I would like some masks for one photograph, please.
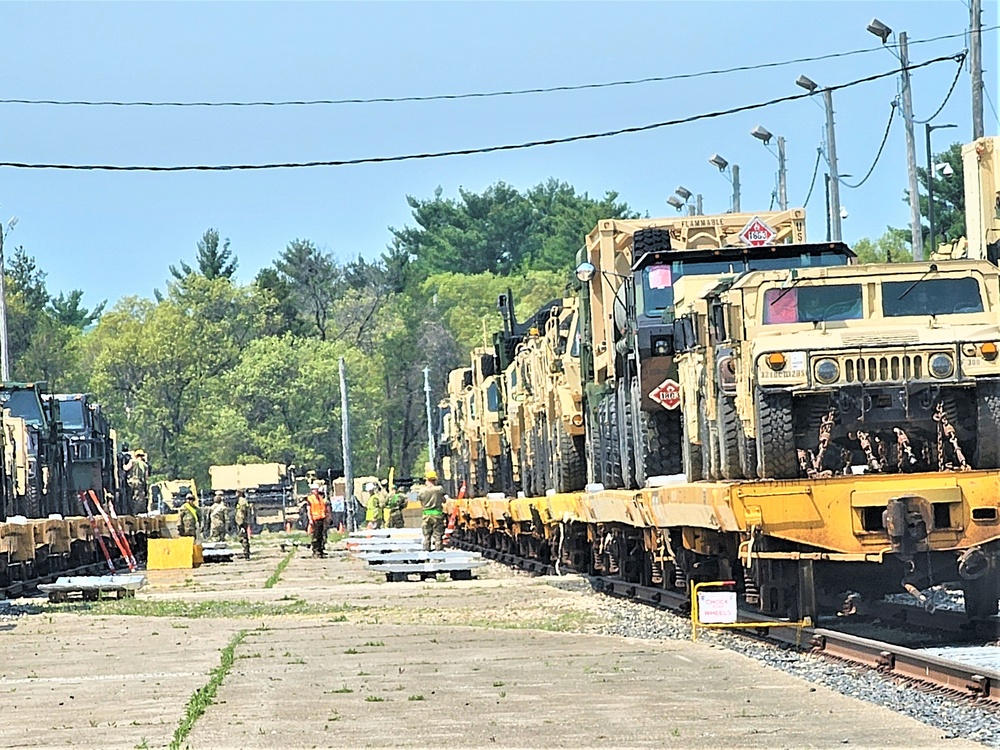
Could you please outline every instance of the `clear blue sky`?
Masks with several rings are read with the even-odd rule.
[[[677,74],[879,46],[864,28],[873,16],[910,36],[913,63],[963,49],[963,38],[915,45],[911,42],[966,30],[969,14],[964,2],[700,2],[645,3],[193,3],[0,3],[2,79],[0,98],[148,100],[253,100],[409,96],[579,84]],[[379,256],[391,238],[388,228],[411,221],[405,196],[429,197],[439,185],[451,197],[460,186],[477,192],[500,180],[524,189],[553,176],[595,196],[613,189],[636,210],[654,216],[674,214],[664,201],[680,183],[703,195],[706,214],[728,210],[731,186],[706,160],[715,151],[741,167],[743,211],[767,210],[776,173],[776,158],[748,134],[757,123],[787,138],[790,204],[804,201],[825,120],[818,101],[805,100],[733,116],[634,135],[513,152],[390,164],[259,172],[160,174],[0,170],[0,217],[19,216],[6,248],[22,245],[47,273],[51,291],[83,288],[87,305],[162,288],[171,263],[193,259],[196,243],[208,227],[218,228],[240,258],[239,279],[249,280],[294,238],[308,238],[341,258]],[[0,105],[0,161],[176,165],[343,159],[495,145],[642,125],[800,93],[793,80],[804,73],[823,86],[891,70],[897,62],[887,50],[750,72],[628,87],[490,99],[296,108],[138,109]],[[887,225],[907,226],[905,150],[901,118],[897,118],[882,160],[863,189],[842,191],[845,241],[881,234]],[[898,76],[835,94],[840,170],[860,179],[874,158],[898,84]],[[953,62],[913,73],[914,116],[924,119],[941,103],[955,73]],[[971,137],[970,82],[966,71],[937,123],[954,122],[959,128],[935,133],[935,151]],[[998,31],[984,33],[985,86],[997,106]],[[810,237],[824,238],[822,169],[808,212]],[[983,26],[997,25],[997,3],[985,0]],[[986,104],[986,133],[997,134],[997,118]],[[924,164],[923,127],[917,126],[918,163]]]

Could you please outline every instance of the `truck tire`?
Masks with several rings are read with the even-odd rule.
[[[583,489],[586,483],[586,469],[583,454],[583,438],[570,435],[567,431],[560,418],[556,428],[556,439],[557,449],[555,459],[556,480],[554,486],[555,490],[560,493],[578,491]]]
[[[605,464],[606,488],[611,489],[621,489],[623,485],[623,465],[620,451],[619,430],[621,429],[620,416],[618,412],[615,394],[610,394],[603,399],[607,409],[607,421],[606,425],[607,433]]]
[[[633,249],[632,256],[634,260],[638,260],[642,255],[652,252],[666,252],[671,250],[670,234],[669,230],[658,228],[647,228],[638,230],[633,235]]]
[[[26,518],[39,518],[42,516],[41,512],[42,494],[37,482],[29,479],[27,484],[25,500],[26,504]]]
[[[758,432],[757,439],[757,450],[760,478],[779,479],[792,479],[799,477],[799,468],[795,443],[792,413],[792,397],[788,393],[757,390],[756,406]]]
[[[631,395],[630,389],[619,387],[615,392],[618,416],[616,423],[618,427],[618,449],[620,458],[622,487],[626,489],[636,489],[635,476],[635,447]]]
[[[720,473],[722,479],[732,480],[745,478],[741,458],[740,443],[746,440],[742,425],[737,414],[734,399],[724,394],[719,397],[717,410],[718,414],[718,430],[720,442],[719,450],[720,456]]]
[[[683,469],[688,481],[692,482],[699,481],[704,479],[703,455],[702,446],[692,442],[685,433],[683,440]]]
[[[679,409],[669,411],[660,409],[660,411],[640,413],[645,459],[645,472],[647,476],[658,476],[677,475],[684,471],[683,458],[681,414]]]
[[[714,481],[718,480],[721,476],[720,466],[719,443],[718,437],[713,429],[714,425],[710,424],[707,419],[702,417],[705,413],[703,405],[699,404],[699,425],[701,438],[702,460],[703,471],[705,478]]]
[[[647,468],[647,444],[645,438],[645,414],[641,409],[641,391],[638,376],[630,379],[630,386],[628,395],[629,405],[629,418],[631,457],[630,461],[635,488],[641,488],[645,487],[648,475]]]
[[[977,469],[993,469],[1000,468],[1000,381],[983,381],[976,386],[977,408],[977,442],[975,463]]]

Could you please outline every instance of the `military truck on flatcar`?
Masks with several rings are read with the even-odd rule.
[[[62,448],[58,430],[58,403],[42,398],[48,384],[43,382],[31,383],[6,382],[0,385],[0,408],[8,411],[11,417],[23,420],[23,432],[19,441],[16,437],[12,448],[16,455],[16,464],[23,466],[24,482],[20,484],[22,494],[14,498],[13,504],[17,514],[32,518],[43,518],[51,514],[69,515],[77,511],[76,503],[70,503],[65,487]]]
[[[938,471],[1000,468],[1000,316],[1000,271],[990,262],[969,260],[932,263],[872,264],[847,268],[796,269],[745,274],[722,295],[724,312],[716,317],[733,352],[737,385],[736,410],[746,436],[755,440],[760,478],[785,479],[803,476],[825,476],[843,471],[888,472]]]

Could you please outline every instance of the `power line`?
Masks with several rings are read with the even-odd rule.
[[[357,159],[257,164],[160,166],[120,165],[91,165],[44,163],[0,162],[0,167],[9,167],[21,169],[50,169],[84,171],[136,171],[159,172],[208,171],[245,171],[296,168],[329,167],[422,160],[437,158],[519,150],[530,148],[606,138],[620,135],[652,131],[666,127],[690,123],[763,108],[810,97],[812,92],[790,95],[763,102],[672,120],[602,132],[495,146],[390,156],[366,157]],[[899,74],[897,69],[848,82],[827,87],[823,90],[837,91]],[[958,61],[962,55],[950,55],[936,58],[908,66],[906,70],[915,70],[945,61]]]
[[[809,189],[807,195],[803,204],[803,208],[807,207],[807,206],[812,194],[818,172],[819,165],[822,154],[822,148],[817,146],[817,154]]]
[[[998,114],[991,97],[988,92],[988,88],[984,86],[983,90],[992,112],[999,125],[1000,123],[1000,116]]]
[[[917,124],[927,124],[937,117],[943,109],[949,100],[962,73],[962,64],[966,56],[967,51],[963,53],[962,60],[957,67],[955,76],[944,99],[941,104],[930,117],[924,120],[920,120],[914,119],[913,122]]]
[[[447,101],[481,98],[490,98],[610,88],[690,79],[780,67],[871,53],[886,47],[891,48],[899,45],[888,44],[880,46],[781,61],[688,73],[597,83],[453,94],[361,98],[260,101],[138,101],[92,100],[22,99],[0,99],[0,104],[27,105],[106,107],[279,107],[302,106],[330,106],[360,104]],[[964,36],[965,32],[912,41],[911,45],[945,40]],[[983,32],[999,29],[999,25],[982,28]]]
[[[867,173],[861,181],[855,184],[850,184],[846,183],[841,180],[841,184],[850,189],[855,189],[861,187],[868,179],[872,174],[882,154],[889,135],[897,106],[899,106],[894,99],[891,103],[890,114],[882,140],[877,153],[873,162]]]

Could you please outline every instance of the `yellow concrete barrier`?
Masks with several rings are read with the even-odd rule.
[[[196,544],[192,537],[182,537],[173,539],[148,539],[147,570],[188,569],[201,565],[203,561],[201,544]]]

